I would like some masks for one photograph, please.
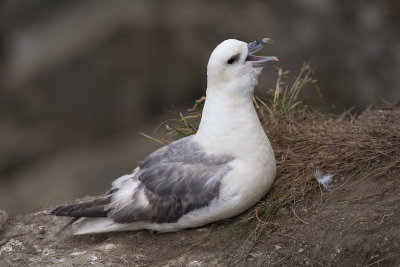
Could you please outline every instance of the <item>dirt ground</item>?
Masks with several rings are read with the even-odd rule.
[[[68,231],[59,237],[53,237],[57,230],[66,223],[68,219],[44,215],[41,211],[25,215],[1,214],[2,231],[0,237],[0,265],[39,266],[47,265],[78,266],[94,265],[101,266],[129,265],[134,266],[248,266],[295,266],[400,266],[400,177],[398,173],[375,178],[365,178],[360,175],[349,180],[342,178],[335,180],[333,191],[317,190],[309,193],[295,204],[280,208],[274,220],[262,226],[264,231],[255,237],[250,230],[241,235],[235,234],[244,230],[234,226],[240,221],[241,216],[228,221],[215,223],[201,228],[166,234],[160,234],[144,231],[82,236],[72,236]]]

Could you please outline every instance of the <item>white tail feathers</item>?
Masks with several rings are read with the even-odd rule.
[[[126,230],[126,225],[115,223],[112,219],[108,218],[82,218],[82,220],[75,223],[76,225],[73,230],[73,234],[76,235],[80,235],[91,234],[107,232],[114,231],[122,231]]]

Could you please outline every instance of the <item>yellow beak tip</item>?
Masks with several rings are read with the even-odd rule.
[[[275,44],[275,42],[270,38],[264,38],[263,37],[262,42],[266,44],[268,43]]]

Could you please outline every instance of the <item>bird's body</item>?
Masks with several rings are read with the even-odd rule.
[[[277,59],[272,57],[259,57],[251,56],[252,52],[259,50],[270,39],[260,42],[248,44],[235,40],[224,41],[213,52],[208,63],[208,80],[205,104],[198,132],[194,135],[176,141],[153,152],[130,174],[122,176],[113,182],[111,191],[107,194],[90,201],[56,208],[51,213],[55,215],[79,218],[75,223],[74,234],[85,234],[105,232],[149,229],[161,232],[167,232],[196,227],[237,215],[248,209],[263,197],[269,189],[275,177],[275,157],[269,141],[260,123],[252,101],[253,90],[264,63]],[[250,47],[255,44],[259,47]]]

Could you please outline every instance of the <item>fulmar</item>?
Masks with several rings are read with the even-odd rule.
[[[60,232],[73,225],[73,234],[80,235],[116,231],[124,231],[148,229],[160,232],[170,232],[196,227],[238,215],[253,206],[267,193],[275,177],[276,167],[274,152],[257,115],[253,102],[253,93],[258,77],[266,63],[279,60],[275,57],[256,56],[253,54],[272,41],[269,37],[249,43],[233,39],[225,40],[214,49],[209,59],[207,70],[207,83],[206,98],[199,127],[196,134],[175,141],[153,152],[140,163],[131,174],[125,175],[115,180],[110,191],[91,200],[55,208],[50,215],[74,217]]]

